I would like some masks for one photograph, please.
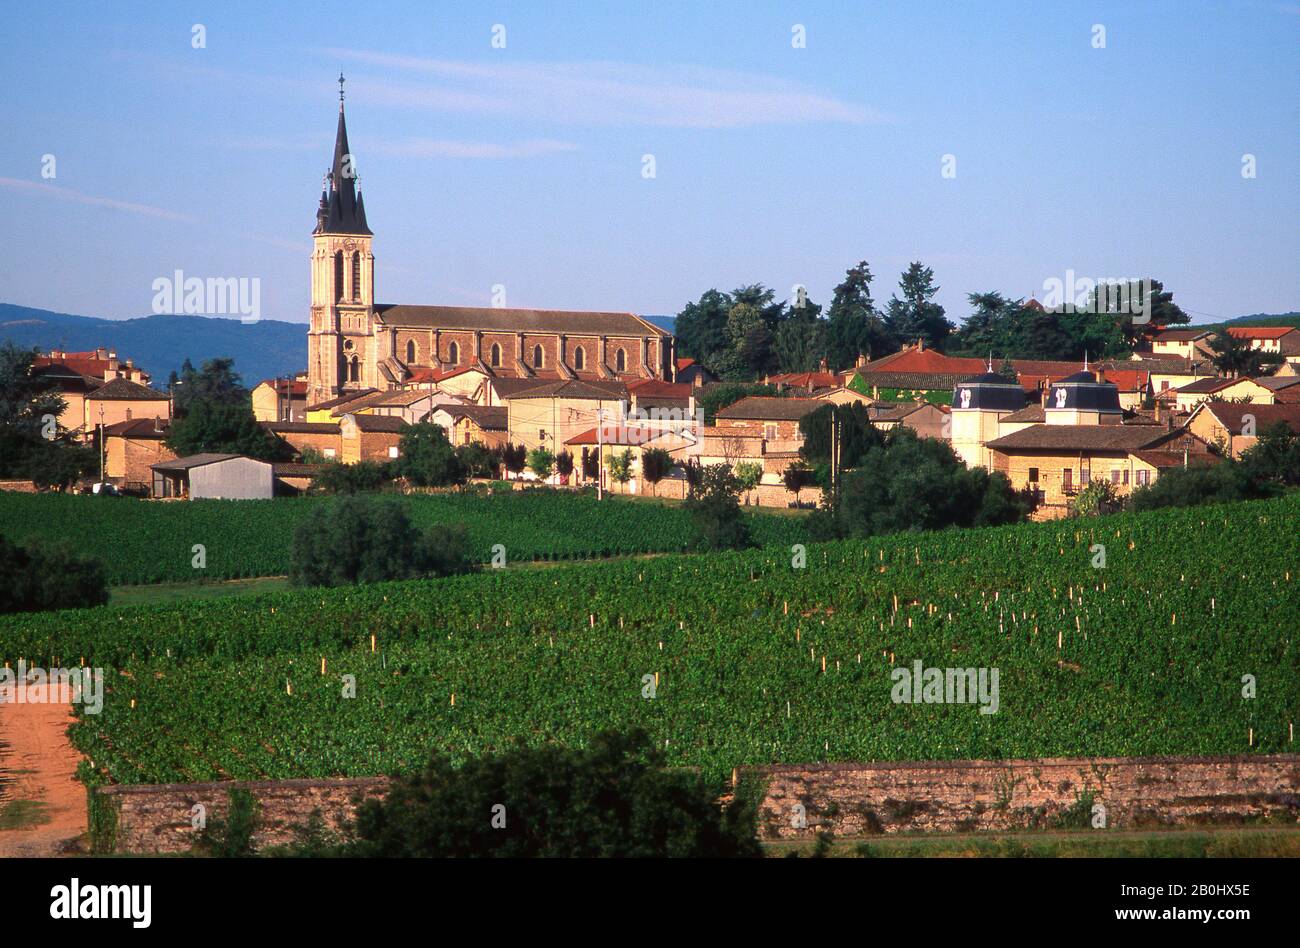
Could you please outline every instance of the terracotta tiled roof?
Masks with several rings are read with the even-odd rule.
[[[383,304],[375,307],[376,313],[385,324],[406,327],[476,330],[503,332],[556,333],[587,335],[668,337],[671,333],[629,312],[553,311],[549,310]]]
[[[1233,337],[1241,339],[1260,339],[1265,340],[1280,339],[1294,332],[1300,332],[1295,327],[1285,326],[1260,326],[1256,327],[1240,326],[1232,326],[1227,328],[1227,332]]]
[[[336,423],[314,422],[303,422],[283,421],[281,422],[260,422],[261,426],[274,433],[305,433],[336,434],[340,433],[340,426]]]
[[[822,400],[809,398],[787,398],[768,396],[748,396],[718,411],[716,417],[729,419],[752,420],[797,420],[829,403]]]
[[[108,382],[87,396],[88,400],[170,400],[168,395],[127,379],[118,378]]]
[[[376,391],[374,388],[368,388],[345,393],[328,400],[307,406],[306,411],[312,412],[330,409],[335,407],[357,399]]]
[[[658,379],[642,379],[629,382],[626,386],[629,392],[641,397],[654,397],[688,399],[693,389],[691,385],[684,383],[673,383]]]
[[[1045,410],[1041,404],[1034,403],[1000,418],[998,423],[1045,423]]]
[[[1200,379],[1179,387],[1174,391],[1178,393],[1193,394],[1208,394],[1217,392],[1244,380],[1240,378],[1220,378],[1216,377]]]
[[[277,378],[278,379],[264,379],[258,384],[270,386],[280,395],[288,394],[292,397],[306,397],[307,387],[307,382],[302,380]]]
[[[385,416],[365,414],[357,414],[346,416],[351,418],[360,432],[369,433],[377,432],[394,433],[399,432],[407,423],[404,419],[398,416]]]
[[[1210,401],[1198,406],[1192,416],[1204,412],[1212,414],[1228,430],[1240,432],[1245,428],[1245,415],[1254,416],[1256,432],[1280,422],[1286,425],[1293,431],[1300,433],[1300,404],[1248,404]]]
[[[109,437],[121,437],[142,440],[162,440],[168,436],[170,421],[166,419],[148,419],[143,418],[123,421],[104,427],[104,434]]]
[[[1129,452],[1151,448],[1179,433],[1147,426],[1103,425],[1074,425],[1038,424],[987,442],[987,448],[1003,451],[1029,450],[1034,451],[1052,450],[1115,451]]]
[[[553,398],[565,398],[607,400],[627,399],[628,389],[623,382],[597,381],[545,381],[529,380],[532,384],[513,393],[499,392],[503,398],[512,399]]]
[[[508,411],[506,407],[495,406],[491,407],[467,404],[446,404],[434,407],[434,413],[444,412],[453,419],[468,418],[484,430],[506,430],[508,423]]]

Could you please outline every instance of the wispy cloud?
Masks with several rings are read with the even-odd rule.
[[[44,183],[4,177],[0,177],[0,187],[43,194],[78,203],[109,208],[161,219],[189,222],[195,222],[195,217],[163,208],[86,194],[70,189]]]
[[[892,122],[894,117],[870,107],[829,96],[793,82],[760,74],[693,66],[648,66],[613,62],[485,64],[404,56],[370,51],[329,48],[320,52],[336,59],[376,68],[382,75],[365,79],[366,98],[395,105],[491,116],[515,116],[571,124],[608,124],[703,128],[727,128],[774,124],[836,123],[866,124]]]
[[[490,159],[534,158],[551,154],[576,151],[580,148],[576,143],[551,139],[531,139],[508,142],[473,141],[423,138],[377,139],[367,141],[365,151],[402,157],[428,157],[462,159]],[[327,154],[333,142],[322,140],[306,140],[298,141],[263,139],[245,139],[225,142],[230,147],[244,151],[313,151]]]

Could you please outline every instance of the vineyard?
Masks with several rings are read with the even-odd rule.
[[[124,609],[21,615],[3,620],[0,653],[4,660],[105,666],[108,680],[102,715],[83,715],[73,732],[89,780],[129,783],[374,774],[411,766],[434,750],[462,759],[517,742],[581,744],[600,728],[644,725],[675,764],[699,766],[716,778],[740,764],[858,760],[1260,753],[1294,751],[1292,725],[1300,715],[1300,530],[1300,494],[1272,501],[808,546],[806,568],[795,568],[785,550],[575,564],[544,571],[491,571],[449,579]],[[1000,670],[999,711],[985,715],[974,704],[895,704],[890,671],[918,660],[928,667],[991,667]],[[1256,697],[1243,698],[1244,675],[1255,676]]]
[[[104,561],[109,583],[120,585],[284,575],[287,571],[294,528],[317,506],[328,501],[319,497],[257,501],[202,501],[162,503],[123,498],[0,492],[0,535],[19,540],[35,536],[63,541]],[[436,523],[463,523],[468,527],[473,552],[478,561],[489,561],[494,544],[503,544],[508,562],[597,558],[618,555],[684,551],[693,543],[696,535],[683,508],[611,498],[599,503],[589,496],[539,489],[493,495],[453,494],[394,496],[417,526],[426,527]],[[761,544],[798,543],[804,532],[800,518],[755,512],[748,517],[755,540]],[[205,547],[206,567],[200,570],[192,565],[196,543]]]

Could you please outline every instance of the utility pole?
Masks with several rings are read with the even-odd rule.
[[[100,467],[100,490],[103,491],[105,462],[104,410],[102,400],[99,407],[100,420],[99,425]]]
[[[603,500],[603,409],[599,407],[600,403],[598,402],[597,413],[597,429],[598,445],[597,464],[598,468],[597,481],[597,495],[598,501]]]

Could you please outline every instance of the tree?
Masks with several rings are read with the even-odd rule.
[[[557,473],[563,478],[567,480],[571,475],[574,469],[575,464],[575,460],[571,452],[565,450],[557,454],[555,458],[555,464]]]
[[[801,490],[813,485],[815,478],[813,470],[802,461],[791,463],[783,472],[782,479],[786,489],[796,495],[796,506],[800,503]]]
[[[456,447],[455,453],[463,469],[469,477],[491,478],[496,476],[498,465],[498,458],[494,453],[482,444],[475,442],[471,442]]]
[[[313,509],[296,530],[293,539],[289,577],[292,584],[303,586],[330,586],[447,575],[468,569],[468,540],[465,526],[437,524],[422,533],[412,526],[403,508],[393,501],[357,495],[339,497],[325,505]]]
[[[36,540],[17,545],[0,535],[0,614],[31,611],[93,607],[107,603],[109,597],[103,566],[98,560],[82,556],[63,547]],[[116,503],[129,501],[103,501]]]
[[[743,461],[735,465],[735,474],[741,491],[746,494],[746,500],[748,504],[748,494],[760,484],[763,473],[762,463],[750,461]]]
[[[674,325],[677,347],[680,354],[693,357],[712,372],[718,373],[723,358],[729,349],[727,334],[728,319],[733,303],[728,295],[715,289],[711,289],[702,294],[698,301],[686,305],[677,315]]]
[[[1249,340],[1239,339],[1225,329],[1221,329],[1210,342],[1210,346],[1216,354],[1213,361],[1218,370],[1232,377],[1253,377],[1265,374],[1264,369],[1267,365],[1270,369],[1280,364],[1285,358],[1279,353],[1266,353],[1259,349],[1250,348]]]
[[[831,453],[831,439],[832,420],[839,425],[839,465],[841,469],[854,467],[869,448],[879,445],[883,442],[882,433],[870,423],[868,409],[865,404],[856,401],[839,405],[828,403],[800,419],[799,427],[803,440],[799,450],[800,456],[809,463],[829,462]]]
[[[871,275],[867,261],[860,261],[856,266],[849,269],[844,280],[835,288],[827,325],[828,359],[833,369],[854,365],[859,353],[875,359],[896,350],[898,345],[875,308],[870,291]]]
[[[194,401],[185,416],[172,422],[166,442],[167,446],[180,457],[203,453],[223,453],[238,454],[267,461],[288,460],[294,454],[291,447],[258,424],[248,402]]]
[[[644,480],[652,486],[652,494],[656,492],[657,484],[674,468],[674,460],[667,450],[659,448],[652,448],[642,452],[641,461],[641,470]]]
[[[750,545],[749,531],[737,496],[742,484],[727,464],[718,464],[701,468],[698,485],[693,485],[684,504],[697,531],[699,545],[707,550],[737,549]]]
[[[422,487],[442,487],[463,484],[468,478],[468,472],[448,439],[442,426],[428,422],[405,426],[401,430],[399,445],[399,457],[393,466],[396,474],[405,478],[412,484]]]
[[[633,457],[630,448],[611,455],[609,463],[610,477],[618,483],[625,484],[631,479],[633,471]]]
[[[554,454],[545,448],[539,447],[527,453],[527,465],[530,471],[540,480],[546,480],[553,472],[555,460]]]
[[[1032,505],[1025,493],[1014,491],[1003,473],[990,473],[981,467],[967,468],[946,441],[918,438],[913,431],[900,427],[890,432],[884,444],[868,449],[855,470],[843,473],[836,496],[827,508],[817,512],[810,521],[810,530],[819,538],[872,536],[903,531],[996,525],[1025,519]]]
[[[717,791],[695,772],[667,768],[665,758],[642,730],[624,734],[601,732],[583,749],[549,744],[534,748],[512,748],[496,755],[471,759],[458,766],[445,757],[434,757],[422,770],[396,780],[384,798],[367,800],[359,809],[349,838],[338,848],[339,855],[359,857],[518,858],[568,858],[757,857],[763,853],[756,834],[756,800],[747,795],[722,808],[717,804]]]
[[[788,373],[817,371],[822,360],[827,357],[828,345],[828,322],[820,317],[821,307],[806,300],[802,308],[792,308],[787,318],[777,326],[772,346],[772,353],[781,372]]]
[[[172,386],[173,412],[176,417],[185,417],[194,405],[205,404],[237,405],[248,403],[250,394],[243,384],[240,375],[234,371],[234,360],[226,356],[205,361],[200,371],[195,371],[189,359],[185,360],[179,377]]]
[[[28,478],[62,487],[97,467],[97,458],[93,457],[88,467],[86,453],[75,446],[70,432],[58,426],[58,419],[68,406],[50,379],[31,370],[39,351],[22,349],[10,342],[0,345],[0,478]]]
[[[503,466],[511,473],[517,475],[522,472],[526,464],[527,454],[527,449],[522,445],[507,444],[499,450]]]
[[[900,279],[901,298],[897,295],[891,298],[885,318],[885,323],[891,335],[905,345],[920,340],[928,347],[940,349],[954,327],[945,318],[944,308],[933,300],[939,289],[933,282],[933,271],[918,261],[911,263]]]
[[[584,447],[582,453],[582,473],[584,478],[588,480],[596,480],[599,476],[600,462],[600,458],[596,449],[589,449]]]
[[[1293,431],[1283,422],[1279,422],[1259,432],[1257,443],[1242,453],[1241,463],[1247,474],[1254,482],[1261,484],[1278,484],[1293,487],[1300,486],[1300,435]]]

